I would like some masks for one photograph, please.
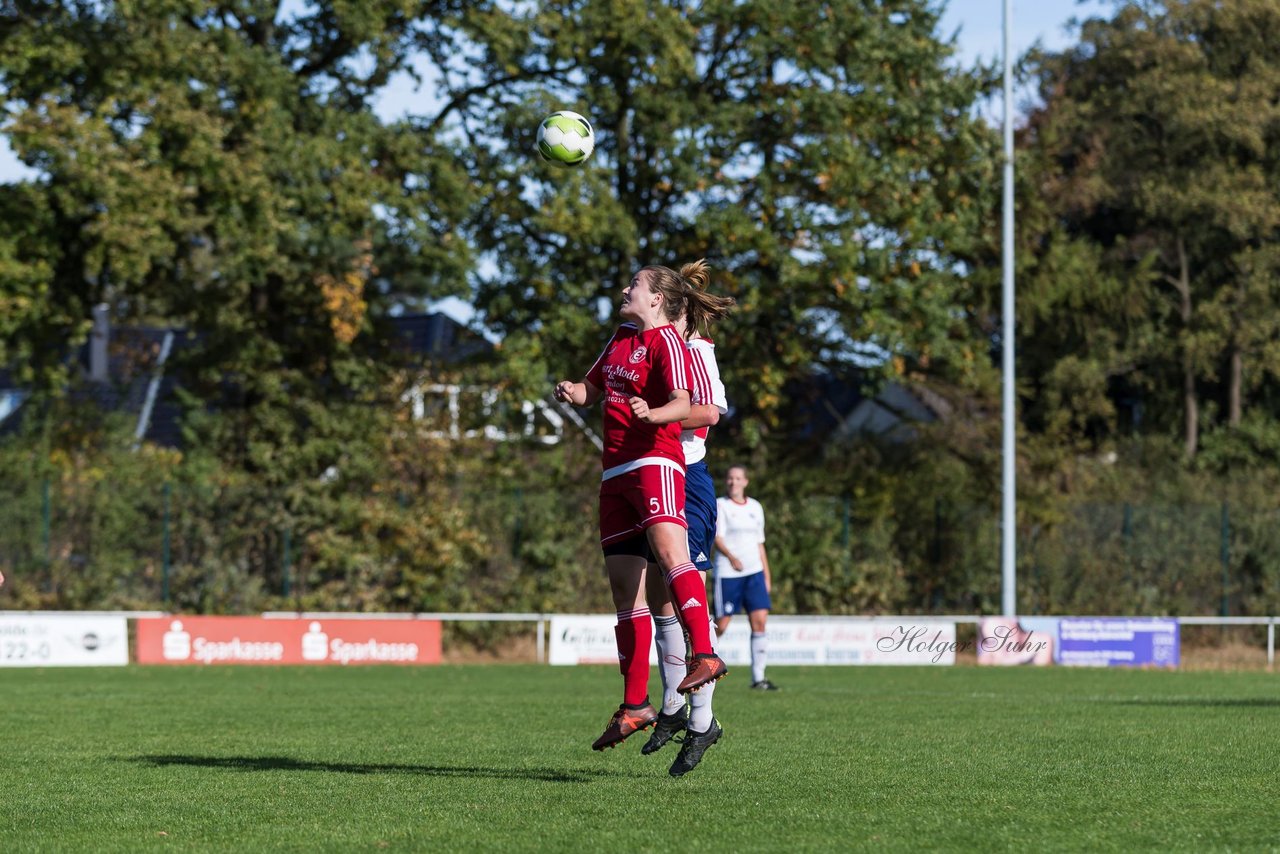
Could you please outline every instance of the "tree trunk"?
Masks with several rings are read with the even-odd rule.
[[[1230,427],[1238,427],[1242,419],[1242,382],[1243,362],[1241,349],[1238,344],[1233,343],[1230,352],[1228,414]]]
[[[1248,299],[1246,287],[1243,282],[1237,282],[1235,289],[1236,301],[1231,314],[1231,336],[1229,344],[1228,404],[1227,408],[1229,425],[1234,428],[1241,424],[1243,412],[1243,358],[1245,334],[1245,322],[1243,318]]]
[[[1193,362],[1190,346],[1184,344],[1183,353],[1184,439],[1184,455],[1189,459],[1196,455],[1198,444],[1198,403]],[[1192,311],[1191,288],[1188,262],[1184,242],[1180,237],[1177,242],[1179,272],[1175,285],[1180,297],[1180,311],[1184,335],[1189,335],[1191,330]]]

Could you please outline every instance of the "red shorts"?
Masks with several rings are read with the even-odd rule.
[[[662,522],[674,523],[687,528],[685,516],[685,479],[683,471],[663,465],[646,465],[601,482],[600,492],[600,524],[601,546],[632,537],[653,525]]]

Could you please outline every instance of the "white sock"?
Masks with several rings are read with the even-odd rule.
[[[754,684],[765,680],[766,655],[767,647],[765,632],[752,632],[750,644],[752,679]]]
[[[678,712],[685,704],[685,698],[676,691],[677,687],[684,678],[687,672],[685,661],[686,647],[684,632],[678,618],[674,615],[667,617],[653,615],[655,627],[654,639],[659,661],[659,669],[663,690],[662,712],[669,715]]]
[[[709,729],[713,719],[712,698],[715,690],[716,682],[712,682],[700,688],[697,692],[689,694],[690,712],[689,729],[700,733],[705,732]],[[710,634],[713,651],[718,653],[718,640],[715,628],[715,619],[710,618]]]

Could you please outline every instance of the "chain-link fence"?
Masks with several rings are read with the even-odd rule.
[[[455,479],[412,490],[401,487],[313,500],[265,491],[259,486],[217,479],[156,482],[110,473],[82,472],[58,477],[9,478],[0,484],[0,565],[13,582],[7,593],[11,607],[165,607],[206,612],[233,612],[278,607],[435,610],[610,610],[596,536],[596,482],[586,479],[549,490],[503,480]],[[1025,526],[1019,531],[1018,604],[1024,614],[1090,614],[1259,615],[1280,611],[1280,510],[1223,504],[1147,505],[1117,503],[1072,505],[1051,522]],[[998,509],[936,502],[931,513],[862,506],[850,496],[765,496],[769,556],[773,571],[776,609],[782,613],[980,613],[998,611],[1000,600]]]

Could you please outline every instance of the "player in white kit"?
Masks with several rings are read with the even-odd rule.
[[[759,501],[746,496],[747,472],[743,465],[734,465],[728,471],[726,477],[728,496],[717,499],[717,513],[715,577],[715,611],[718,634],[723,635],[735,613],[747,612],[751,633],[750,648],[753,690],[775,691],[778,687],[766,678],[766,622],[771,603],[771,576],[765,545],[765,513]]]

